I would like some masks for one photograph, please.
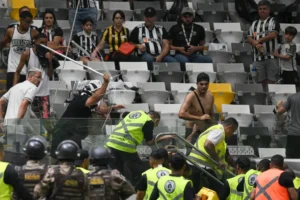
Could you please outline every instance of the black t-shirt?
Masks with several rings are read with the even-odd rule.
[[[50,31],[42,27],[38,28],[39,33],[43,33],[47,36],[47,40],[49,41],[53,41],[55,36],[63,37],[63,30],[59,27],[57,27],[53,29]]]
[[[90,96],[86,95],[81,96],[77,95],[76,95],[68,106],[66,110],[62,116],[62,118],[89,118],[91,114],[91,112],[90,108],[85,106],[85,104],[87,100]]]
[[[3,179],[5,184],[10,185],[11,185],[14,190],[14,192],[19,196],[17,197],[22,197],[22,199],[31,200],[33,200],[33,198],[31,194],[28,191],[21,183],[19,179],[19,177],[17,173],[13,167],[9,164],[6,169],[4,173],[4,175]]]
[[[227,198],[230,194],[230,187],[228,181],[225,181],[224,185],[219,197],[220,200],[226,200]]]
[[[137,191],[146,191],[147,189],[147,177],[145,173],[140,179],[136,185],[135,188]]]
[[[187,44],[186,40],[189,40],[191,32],[192,26],[185,28],[186,36],[186,39],[185,39],[185,38],[181,23],[179,23],[177,24],[172,26],[169,31],[169,40],[171,40],[173,45],[173,46],[180,47],[186,47],[187,45]],[[194,46],[198,46],[200,43],[200,42],[205,40],[205,32],[204,28],[200,25],[194,23],[193,26],[193,32],[191,40],[190,45]]]
[[[183,199],[186,200],[194,200],[195,195],[194,194],[194,190],[190,181],[186,186],[184,190]],[[150,200],[157,200],[159,197],[159,191],[157,186],[157,182],[154,187],[153,191],[151,195]],[[177,175],[169,175],[172,176],[176,176],[180,177]]]
[[[151,120],[152,121],[147,121],[144,125],[142,129],[142,130],[144,134],[144,138],[146,142],[151,141],[153,138],[154,122]]]

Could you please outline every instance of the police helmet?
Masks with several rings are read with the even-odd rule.
[[[92,95],[93,93],[94,92],[101,87],[102,84],[101,81],[97,80],[93,80],[88,83],[90,84],[85,85],[81,93],[87,94],[88,95]]]
[[[39,160],[43,159],[46,154],[48,153],[47,149],[48,145],[48,142],[41,136],[33,136],[27,141],[23,150],[27,156],[31,159],[35,159]]]
[[[109,161],[111,157],[109,152],[106,148],[102,147],[98,147],[94,148],[91,152],[90,161],[91,165],[100,166],[107,166]]]
[[[63,140],[58,146],[55,153],[57,157],[57,159],[62,160],[76,160],[81,156],[78,153],[79,147],[74,141],[70,140]]]

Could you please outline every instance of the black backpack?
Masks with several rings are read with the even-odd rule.
[[[181,15],[181,10],[182,12],[183,7],[188,7],[188,3],[187,0],[175,0],[172,6],[168,12],[167,12],[165,17],[167,21],[177,21],[179,16]]]
[[[257,19],[258,19],[258,7],[256,2],[254,1],[256,0],[235,0],[235,8],[239,16],[240,17],[244,19],[250,23],[251,23]]]

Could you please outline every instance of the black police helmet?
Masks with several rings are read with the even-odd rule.
[[[78,150],[80,149],[79,147],[74,141],[70,140],[63,140],[58,146],[55,153],[57,157],[57,159],[62,160],[76,160],[81,156],[79,155],[78,154]]]
[[[26,155],[31,159],[35,159],[39,160],[43,159],[47,152],[45,145],[40,141],[34,138],[33,139],[29,139],[24,148],[23,149]]]
[[[102,147],[97,147],[93,149],[91,153],[90,160],[91,165],[100,166],[107,166],[109,161],[111,157],[110,154],[106,148]]]

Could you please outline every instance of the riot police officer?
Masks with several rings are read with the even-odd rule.
[[[34,186],[39,183],[45,174],[48,168],[48,166],[44,164],[39,163],[44,157],[47,153],[47,148],[48,144],[46,140],[41,136],[33,136],[28,140],[23,149],[27,159],[27,163],[25,165],[21,166],[16,166],[15,168],[18,173],[20,181],[32,195],[34,187]],[[19,197],[14,192],[13,199],[21,199],[21,197]]]
[[[103,147],[97,147],[92,150],[90,159],[90,163],[92,167],[91,173],[87,174],[88,180],[89,200],[96,200],[100,199],[111,200],[120,199],[125,200],[129,197],[135,193],[133,186],[127,181],[125,177],[121,175],[119,171],[115,170],[109,170],[107,167],[110,159],[110,155],[107,149]]]
[[[47,172],[40,183],[34,187],[34,198],[46,198],[53,200],[58,200],[56,199],[65,200],[84,200],[87,190],[85,181],[86,177],[84,173],[80,170],[76,168],[74,163],[76,159],[81,156],[78,154],[79,146],[73,141],[69,140],[65,140],[60,143],[57,148],[56,153],[57,158],[59,161],[59,165],[49,168]]]

